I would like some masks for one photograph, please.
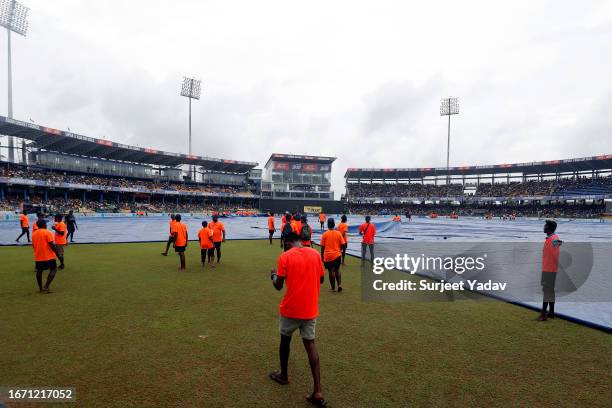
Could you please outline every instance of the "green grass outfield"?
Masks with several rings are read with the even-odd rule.
[[[0,247],[0,386],[69,386],[77,388],[77,407],[118,407],[307,406],[303,398],[312,387],[308,363],[299,337],[294,337],[290,366],[291,384],[283,388],[268,379],[267,374],[278,367],[278,304],[282,295],[271,287],[269,272],[281,250],[265,241],[227,241],[220,267],[201,270],[197,245],[189,246],[187,272],[177,272],[178,256],[160,257],[161,243],[72,245],[66,250],[66,269],[58,272],[49,295],[37,294],[31,247]],[[327,279],[321,293],[317,340],[321,360],[323,392],[332,407],[432,406],[535,406],[566,407],[608,406],[612,405],[612,337],[608,334],[562,320],[535,323],[536,312],[499,301],[368,303],[361,301],[359,260],[351,258],[343,273],[345,293],[330,293]]]

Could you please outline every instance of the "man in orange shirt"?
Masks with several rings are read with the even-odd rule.
[[[544,232],[546,236],[543,248],[541,275],[541,283],[543,291],[543,301],[541,314],[538,318],[539,321],[545,321],[549,318],[554,319],[555,291],[555,283],[558,270],[560,251],[562,241],[556,233],[557,223],[551,220],[545,221]]]
[[[207,221],[202,221],[202,227],[198,233],[201,251],[201,262],[204,267],[207,258],[209,263],[213,268],[212,261],[214,254],[214,247],[212,239],[213,235],[213,231],[209,228]]]
[[[218,221],[218,216],[213,214],[212,221],[209,226],[213,231],[213,242],[214,248],[216,252],[217,257],[217,263],[219,263],[221,258],[221,246],[222,242],[225,242],[226,238],[226,234],[223,222]]]
[[[36,278],[40,293],[50,293],[49,287],[54,278],[57,271],[57,267],[55,257],[59,257],[53,234],[47,228],[47,224],[45,220],[38,220],[37,223],[38,229],[32,234],[32,243],[36,268]],[[49,272],[45,286],[42,286],[42,279],[43,271],[49,268]]]
[[[280,315],[279,331],[281,336],[279,352],[281,370],[270,373],[269,377],[274,381],[282,385],[288,384],[288,363],[290,351],[290,344],[293,332],[298,329],[308,356],[313,380],[313,391],[306,398],[310,403],[316,406],[325,406],[326,402],[322,394],[320,379],[320,365],[318,352],[315,343],[315,330],[317,318],[319,313],[318,302],[320,287],[324,280],[324,273],[319,255],[315,249],[302,247],[298,235],[292,232],[285,238],[286,243],[290,248],[279,256],[278,263],[278,269],[271,270],[271,277],[273,285],[278,291],[282,290],[285,280],[288,287],[279,307]]]
[[[175,214],[170,214],[169,229],[170,232],[165,251],[165,252],[160,253],[164,256],[168,255],[169,248],[172,242],[172,236],[173,226],[176,221],[175,220]]]
[[[321,256],[329,275],[329,279],[332,291],[335,291],[335,286],[336,280],[338,285],[338,292],[342,292],[340,268],[342,254],[341,249],[345,241],[339,231],[334,229],[335,227],[335,220],[332,218],[327,219],[328,229],[321,237]]]
[[[56,214],[54,218],[55,222],[54,226],[52,228],[55,232],[55,244],[57,248],[57,253],[60,264],[59,269],[64,269],[65,266],[64,261],[64,250],[67,244],[67,229],[66,225],[62,220],[63,218],[61,214]]]
[[[370,216],[365,216],[365,223],[361,224],[359,230],[359,234],[363,236],[362,243],[362,247],[361,254],[362,258],[361,265],[365,265],[366,255],[366,250],[369,246],[371,258],[371,262],[373,263],[374,255],[374,238],[376,233],[376,229],[374,225],[370,222],[371,218]]]
[[[268,220],[267,221],[268,225],[269,237],[269,242],[271,246],[273,242],[273,236],[276,230],[275,228],[274,221],[274,216],[273,212],[269,212]]]
[[[173,226],[172,234],[174,245],[175,252],[179,255],[180,261],[180,270],[185,270],[186,266],[185,256],[185,252],[188,245],[188,235],[186,225],[181,222],[181,215],[177,214],[175,217],[175,222]]]
[[[346,215],[342,215],[341,219],[341,223],[338,225],[337,230],[341,233],[343,238],[345,242],[342,246],[342,265],[345,265],[345,261],[346,251],[348,243],[348,228],[347,219]]]
[[[324,229],[324,225],[326,218],[325,214],[321,211],[319,215],[320,228],[322,232]]]
[[[29,225],[29,220],[27,214],[25,210],[20,214],[19,219],[20,217],[21,234],[17,237],[16,242],[19,242],[20,238],[24,235],[28,236],[27,237],[27,241],[30,242]]]

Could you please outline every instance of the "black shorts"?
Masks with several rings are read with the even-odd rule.
[[[37,270],[41,270],[43,271],[47,269],[51,270],[57,268],[56,259],[54,258],[55,259],[44,261],[37,261],[35,262],[36,268]]]
[[[543,288],[543,289],[554,290],[555,286],[557,272],[546,272],[542,271],[541,278],[541,284]]]
[[[272,235],[274,234],[275,230],[269,230],[269,234]]]
[[[29,227],[22,227],[22,231],[23,233],[28,232],[29,232]]]
[[[214,248],[218,249],[222,248],[221,247],[222,242],[221,241],[219,242],[214,242],[213,245],[214,243]]]
[[[328,262],[324,262],[325,268],[329,270],[333,269],[337,269],[340,267],[341,263],[341,257],[340,257]]]
[[[175,246],[174,248],[176,253],[184,253],[186,249],[186,246]]]
[[[210,256],[209,257],[214,255],[214,248],[201,248],[201,257],[202,261],[204,261],[206,256]]]

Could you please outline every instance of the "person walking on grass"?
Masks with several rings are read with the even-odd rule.
[[[562,242],[558,235],[555,233],[557,226],[557,222],[550,220],[546,220],[544,228],[544,232],[546,236],[543,248],[541,275],[541,283],[543,291],[543,301],[541,314],[538,318],[539,321],[545,321],[549,318],[554,319],[555,293],[555,283],[558,269],[560,249]]]
[[[320,241],[321,249],[321,257],[324,263],[325,267],[328,271],[331,290],[335,292],[335,287],[336,281],[338,286],[338,292],[342,292],[341,276],[340,269],[342,254],[342,246],[345,242],[340,231],[334,229],[335,227],[335,221],[332,217],[327,220],[328,229],[322,236]]]
[[[345,266],[345,261],[346,251],[348,243],[348,230],[347,217],[346,215],[342,215],[340,224],[337,226],[337,230],[341,233],[344,240],[344,244],[342,246],[342,260],[341,264]]]
[[[187,248],[188,244],[188,236],[187,229],[185,224],[181,222],[181,215],[177,214],[175,217],[175,223],[173,226],[172,236],[174,245],[175,252],[179,255],[180,261],[180,266],[179,270],[186,270],[186,265],[185,252]]]
[[[55,222],[54,226],[52,228],[55,232],[55,244],[57,248],[57,254],[60,261],[59,269],[64,269],[65,267],[64,258],[65,248],[67,245],[67,229],[66,225],[63,221],[63,218],[61,214],[56,214],[54,218]]]
[[[267,222],[268,223],[269,241],[270,245],[274,244],[273,243],[273,236],[276,230],[274,222],[274,213],[270,211],[269,214]]]
[[[212,262],[214,255],[214,247],[212,239],[213,235],[213,231],[209,228],[207,221],[202,221],[202,227],[198,233],[198,238],[200,243],[201,253],[201,258],[202,266],[206,266],[205,265],[207,259],[210,266],[214,268]]]
[[[170,214],[169,229],[169,237],[167,242],[165,252],[160,253],[164,256],[168,255],[169,248],[172,243],[173,235],[172,237],[173,227],[176,221],[175,220],[175,214]]]
[[[313,379],[313,391],[306,396],[306,400],[315,406],[324,407],[327,403],[323,396],[321,387],[319,355],[315,343],[315,328],[319,313],[318,302],[320,286],[324,281],[324,273],[318,252],[311,248],[302,247],[298,234],[292,232],[285,237],[285,244],[290,248],[278,257],[278,268],[271,271],[272,284],[276,290],[281,291],[286,281],[287,289],[279,307],[280,315],[279,329],[280,333],[279,355],[280,359],[280,371],[275,371],[269,374],[270,379],[282,385],[287,385],[289,381],[288,372],[288,363],[290,352],[290,345],[293,332],[299,329],[303,344],[307,354]]]
[[[366,249],[369,248],[372,264],[374,259],[374,238],[376,233],[376,229],[373,223],[371,223],[371,218],[369,215],[365,217],[365,222],[360,226],[359,230],[359,234],[363,236],[362,242],[361,255],[362,258],[361,263],[362,267],[365,265],[366,257]]]
[[[221,258],[221,249],[222,243],[224,243],[226,239],[226,233],[224,225],[221,221],[218,221],[218,215],[213,215],[211,224],[209,222],[209,227],[213,232],[213,242],[214,248],[216,252],[216,262],[219,263]]]
[[[72,244],[74,241],[73,239],[75,230],[78,230],[78,226],[76,221],[76,217],[74,215],[73,210],[70,210],[68,214],[65,217],[67,228],[67,236]]]
[[[16,241],[18,243],[22,236],[26,235],[27,239],[27,242],[31,242],[30,239],[29,224],[29,220],[27,214],[28,213],[24,210],[19,216],[20,220],[21,234],[17,237]]]
[[[50,285],[56,274],[57,270],[56,257],[59,258],[58,249],[52,232],[47,229],[47,222],[43,219],[39,219],[36,223],[38,228],[32,235],[32,244],[34,255],[37,282],[40,293],[50,293]],[[42,282],[43,272],[48,269],[49,272],[44,288]]]

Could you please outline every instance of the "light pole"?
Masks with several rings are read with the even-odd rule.
[[[200,100],[201,88],[201,81],[193,78],[184,77],[181,90],[181,96],[187,97],[189,100],[189,155],[192,156],[192,138],[191,115],[191,103],[192,99]],[[193,167],[190,163],[189,168],[189,176],[193,181],[195,178],[193,172]]]
[[[5,27],[7,31],[7,47],[8,55],[7,59],[8,65],[8,97],[7,116],[13,118],[12,93],[12,75],[11,52],[11,31],[24,36],[27,34],[28,24],[27,17],[29,8],[14,0],[0,0],[0,26]],[[14,137],[9,137],[8,145],[9,151],[9,162],[14,162]]]
[[[440,109],[440,116],[448,116],[448,123],[447,146],[447,159],[446,164],[447,170],[447,174],[446,185],[450,184],[450,121],[451,115],[459,114],[459,107],[458,98],[449,97],[441,100]]]

